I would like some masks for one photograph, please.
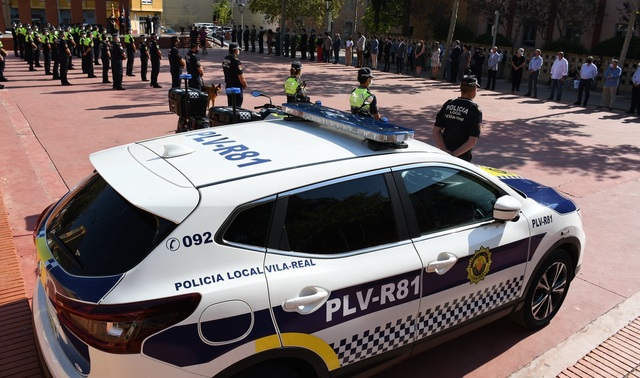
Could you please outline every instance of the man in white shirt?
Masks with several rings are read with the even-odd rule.
[[[541,68],[543,63],[543,59],[541,56],[541,52],[539,49],[535,49],[534,55],[530,60],[528,68],[529,72],[528,83],[528,92],[523,96],[531,96],[533,91],[533,97],[536,98],[537,96],[537,85],[539,74]]]
[[[488,61],[488,77],[487,84],[485,89],[495,90],[495,84],[501,56],[497,51],[497,47],[495,46],[491,48],[490,55]]]
[[[630,109],[625,113],[629,114],[637,113],[637,115],[640,115],[640,64],[632,77],[632,90],[631,105]]]
[[[563,83],[566,78],[568,74],[568,61],[564,57],[564,53],[560,51],[557,55],[556,59],[553,64],[550,72],[551,76],[551,91],[548,100],[553,100],[554,94],[557,88],[557,94],[556,101],[560,101],[563,87]]]
[[[593,63],[593,57],[589,56],[586,60],[586,63],[583,64],[580,71],[580,76],[578,92],[578,96],[577,100],[573,105],[578,105],[582,104],[583,107],[586,107],[590,96],[590,91],[592,83],[598,73],[597,67]],[[583,104],[582,99],[583,90],[585,94],[585,98]]]

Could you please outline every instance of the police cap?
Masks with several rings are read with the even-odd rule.
[[[480,85],[478,83],[476,76],[472,75],[466,75],[462,78],[461,82],[461,86],[470,87],[480,87]]]
[[[358,81],[362,83],[368,78],[373,78],[374,76],[370,68],[366,67],[365,67],[358,69]]]
[[[239,50],[239,45],[236,43],[230,43],[229,46],[229,52],[232,53],[237,50]]]
[[[198,47],[198,44],[197,43],[193,43],[193,41],[190,45],[191,50],[192,49]]]
[[[291,68],[297,69],[301,69],[302,67],[302,65],[300,61],[293,61],[291,64]]]

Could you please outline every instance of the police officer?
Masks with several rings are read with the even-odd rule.
[[[351,92],[350,101],[351,112],[350,113],[373,118],[379,121],[380,117],[377,106],[377,98],[370,92],[369,88],[372,82],[373,76],[371,69],[367,67],[359,68],[357,78],[360,85]]]
[[[33,36],[35,45],[34,52],[34,63],[35,67],[42,67],[40,63],[40,58],[42,46],[42,40],[40,32],[38,27],[36,26],[34,27]]]
[[[94,74],[93,59],[93,49],[94,51],[93,39],[85,32],[81,32],[82,61],[83,73],[87,74],[88,78],[94,78],[98,77]]]
[[[4,82],[8,81],[4,76],[4,72],[7,54],[6,50],[5,50],[2,42],[0,39],[0,82]],[[4,89],[4,85],[0,84],[0,89]],[[0,37],[2,34],[2,32],[0,32]]]
[[[284,84],[285,92],[287,99],[287,103],[296,102],[309,102],[309,99],[306,95],[306,83],[300,80],[302,72],[302,65],[300,61],[294,61],[291,65],[290,72],[290,76],[286,79]]]
[[[289,29],[286,29],[284,36],[283,42],[284,46],[284,54],[282,54],[286,57],[290,56],[289,55],[290,40],[291,38]]]
[[[300,44],[299,42],[301,54],[301,59],[306,60],[307,56],[306,55],[308,40],[308,35],[305,28],[304,30],[303,28],[302,33],[300,39]]]
[[[13,40],[14,56],[17,57],[19,56],[18,52],[19,48],[18,33],[18,25],[14,22],[12,25],[11,32]]]
[[[226,88],[239,88],[241,93],[235,94],[227,94],[228,105],[233,105],[241,107],[243,102],[243,89],[247,88],[247,83],[243,75],[243,67],[238,57],[240,53],[240,49],[237,43],[231,43],[229,46],[229,54],[223,60],[222,65],[225,78],[225,84]]]
[[[52,71],[52,80],[60,80],[60,67],[59,48],[60,36],[62,33],[62,31],[53,29],[52,32],[51,55],[53,64]]]
[[[162,88],[158,83],[158,77],[160,69],[160,61],[162,58],[162,54],[157,42],[157,34],[152,32],[151,36],[151,40],[149,44],[149,52],[151,63],[151,79],[150,86],[154,88]]]
[[[34,53],[36,46],[33,34],[33,30],[29,28],[25,37],[25,48],[24,46],[25,57],[29,65],[29,71],[37,71],[34,67]]]
[[[437,114],[435,123],[432,132],[437,146],[442,150],[452,155],[467,161],[472,160],[472,148],[476,144],[480,134],[482,119],[482,112],[479,107],[473,100],[477,93],[478,82],[474,76],[464,76],[461,81],[460,87],[461,95],[456,99],[449,100],[445,103]]]
[[[43,31],[43,34],[41,38],[42,45],[43,63],[45,71],[45,75],[51,75],[51,54],[52,46],[54,42],[53,38],[53,34],[51,34],[49,28],[45,27]]]
[[[123,71],[123,64],[122,62],[128,58],[120,42],[119,36],[115,35],[113,38],[113,42],[111,48],[111,66],[113,81],[113,89],[118,90],[126,90],[122,87]]]
[[[70,43],[64,33],[60,33],[57,41],[58,49],[59,72],[59,77],[61,81],[61,85],[66,86],[72,85],[67,79],[67,74],[69,67],[69,62],[71,58],[71,51],[68,46],[69,42]],[[55,76],[55,64],[54,66],[54,78]]]
[[[249,25],[245,25],[245,29],[243,33],[243,37],[244,49],[247,53],[249,50],[250,31],[248,26]]]
[[[95,26],[91,32],[91,36],[93,40],[94,51],[93,53],[94,59],[94,63],[93,61],[94,66],[100,65],[101,48],[100,50],[100,48],[103,36],[103,33],[101,33],[98,26]]]
[[[193,43],[193,41],[190,45],[190,51],[186,55],[186,65],[187,71],[191,76],[188,82],[189,87],[194,89],[201,90],[203,86],[203,74],[204,74],[199,57],[197,55],[199,51],[198,43]]]
[[[257,36],[258,38],[259,48],[258,53],[263,54],[264,52],[264,36],[265,32],[263,27],[261,25]]]
[[[19,57],[26,61],[24,49],[25,47],[25,40],[27,32],[27,29],[25,25],[21,24],[20,23],[17,30],[19,45]]]
[[[112,83],[109,80],[109,75],[111,55],[111,44],[110,37],[103,31],[100,46],[102,65],[102,83]]]
[[[252,52],[256,52],[256,41],[257,33],[255,25],[252,25],[250,33],[251,51]]]
[[[140,41],[139,46],[141,66],[140,70],[141,76],[141,81],[145,82],[150,80],[147,79],[148,62],[150,57],[149,50],[147,44],[147,40],[146,35],[142,34],[140,37]]]
[[[127,33],[124,37],[124,42],[126,49],[127,61],[126,76],[135,76],[133,73],[133,68],[134,58],[136,50],[135,40],[131,34],[131,28],[127,28]]]
[[[77,45],[71,32],[71,28],[67,26],[63,35],[65,39],[67,47],[71,53],[68,57],[67,60],[67,64],[68,70],[73,70],[75,69],[73,63],[73,51],[76,49]]]
[[[171,42],[172,46],[169,52],[169,57],[170,71],[172,78],[172,88],[179,88],[181,84],[180,80],[180,76],[182,72],[182,68],[185,68],[186,63],[182,57],[178,48],[179,41],[177,36],[171,36]]]

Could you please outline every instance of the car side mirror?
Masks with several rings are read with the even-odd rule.
[[[519,215],[522,208],[522,203],[515,198],[508,195],[505,195],[499,198],[498,198],[493,208],[493,218],[500,221],[510,221],[516,219]]]

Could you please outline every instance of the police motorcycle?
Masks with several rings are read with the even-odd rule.
[[[192,76],[189,74],[183,74],[179,77],[185,81],[185,88],[173,88],[169,90],[169,103],[170,111],[180,116],[177,123],[176,133],[200,129],[237,123],[257,121],[266,119],[269,115],[277,113],[281,111],[281,107],[273,104],[271,98],[262,92],[255,90],[251,92],[252,96],[257,97],[267,97],[270,102],[254,108],[255,110],[260,109],[260,113],[250,110],[236,107],[234,103],[232,106],[216,106],[209,108],[207,114],[208,96],[206,93],[188,86],[188,81]],[[236,94],[240,92],[240,88],[226,88],[226,94]]]

